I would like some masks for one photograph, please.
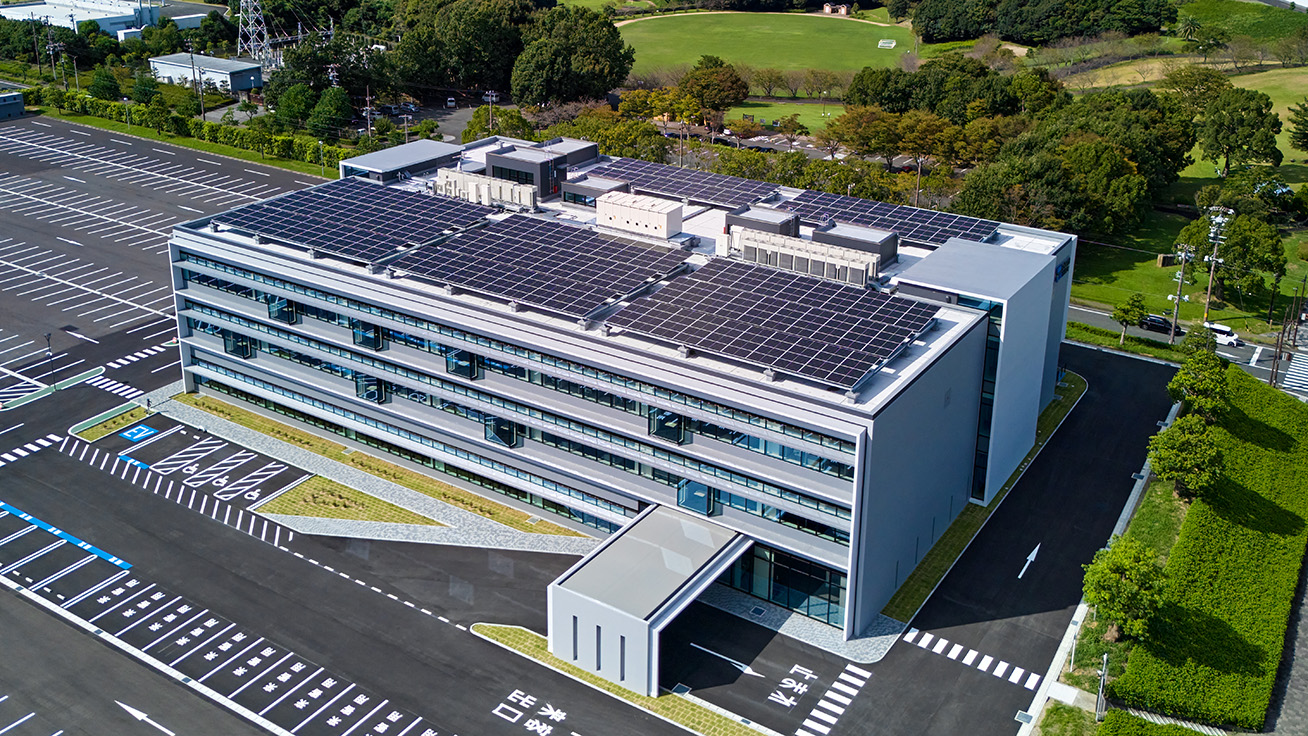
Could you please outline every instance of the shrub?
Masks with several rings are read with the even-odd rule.
[[[1097,736],[1194,736],[1195,732],[1184,727],[1170,724],[1165,725],[1155,724],[1120,710],[1111,710],[1106,714],[1105,719],[1097,732]]]

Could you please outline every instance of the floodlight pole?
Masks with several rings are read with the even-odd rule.
[[[47,384],[50,380],[52,375],[52,356],[51,343],[52,333],[46,332],[44,336],[47,343]]]
[[[321,139],[318,142],[318,148],[320,163],[320,173],[325,179],[325,163],[323,155],[323,147],[324,143]]]
[[[29,13],[29,17],[33,33],[34,53],[38,67],[38,78],[43,74],[39,49],[39,36],[37,32],[37,26],[34,14]],[[52,74],[53,72],[53,65],[52,67]]]
[[[201,109],[201,121],[205,120],[206,113],[204,104],[203,93],[203,86],[197,75],[194,59],[193,43],[188,40],[187,46],[190,57],[193,79],[193,87],[197,95]]]

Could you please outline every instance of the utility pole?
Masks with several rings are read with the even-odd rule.
[[[373,127],[372,122],[374,112],[372,108],[372,97],[370,93],[370,84],[365,86],[365,115],[368,133],[370,137],[373,133]]]
[[[1292,349],[1297,349],[1297,339],[1298,329],[1303,311],[1303,296],[1305,287],[1308,287],[1308,275],[1301,280],[1301,285],[1296,291],[1296,295],[1294,303],[1293,321],[1295,325],[1291,340],[1291,345]]]
[[[1169,345],[1174,345],[1175,341],[1177,326],[1179,322],[1179,310],[1182,299],[1182,291],[1185,284],[1184,278],[1185,266],[1191,255],[1192,248],[1188,245],[1183,245],[1181,255],[1181,268],[1179,276],[1172,323],[1169,332]]]
[[[198,99],[201,110],[201,120],[205,120],[204,91],[201,79],[197,76],[197,72],[194,59],[193,43],[188,40],[187,46],[190,57],[191,68],[193,77],[193,87]]]
[[[29,13],[30,23],[33,34],[34,54],[38,68],[38,77],[43,73],[42,68],[39,50],[39,35],[37,31],[37,22],[33,14]],[[53,65],[52,72],[53,74]]]
[[[1207,258],[1210,262],[1210,272],[1203,318],[1204,323],[1208,323],[1213,284],[1215,276],[1215,268],[1221,261],[1218,257],[1218,251],[1221,244],[1224,240],[1224,229],[1229,216],[1234,212],[1226,207],[1214,207],[1209,210],[1214,213],[1210,230],[1210,241],[1213,246],[1213,253]]]
[[[54,43],[52,27],[49,25],[48,16],[46,20],[47,34],[47,49],[51,59],[52,69],[54,64],[54,53],[57,48],[62,51],[61,44]],[[68,91],[66,80],[66,67],[65,63],[66,59],[62,58],[59,67],[61,74],[63,83],[64,91]]]

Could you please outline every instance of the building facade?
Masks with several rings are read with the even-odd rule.
[[[733,251],[743,219],[726,224],[742,198],[753,200],[760,223],[797,217],[800,241],[842,220],[805,208],[814,194],[698,175],[692,189],[662,168],[642,179],[617,162],[589,161],[571,171],[551,156],[506,152],[496,143],[487,159],[456,164],[486,171],[485,162],[548,159],[555,168],[532,215],[435,195],[418,176],[393,187],[350,178],[178,226],[170,245],[186,389],[221,395],[397,457],[491,497],[541,510],[601,538],[671,522],[653,510],[673,510],[687,540],[723,539],[684,566],[675,545],[663,554],[669,599],[688,603],[709,583],[721,583],[858,636],[966,504],[989,501],[1033,444],[1036,416],[1053,395],[1075,242],[1072,236],[975,221],[930,229],[905,224],[896,238],[861,233],[869,218],[847,213],[848,262],[877,263],[866,286],[851,282],[831,242],[821,244],[822,269],[809,263],[811,247],[777,248],[770,256]],[[614,681],[642,671],[639,690],[656,687],[657,631],[681,610],[631,603],[620,638],[609,639],[586,616],[615,610],[613,601],[578,602],[608,590],[586,566],[613,570],[612,554],[632,555],[633,543],[611,541],[551,588],[551,648]],[[560,201],[556,179],[576,180],[598,168],[596,179],[624,181],[622,202],[650,210],[649,198],[680,202],[679,208],[655,208],[669,236],[614,232],[614,222],[576,200]],[[639,648],[628,636],[642,614],[649,634]],[[952,236],[984,228],[986,243]],[[895,216],[926,219],[938,214],[917,210]]]
[[[262,68],[258,62],[236,59],[226,59],[187,53],[178,53],[150,58],[151,71],[156,77],[165,82],[179,84],[194,84],[197,80],[205,85],[229,92],[245,92],[262,87]]]

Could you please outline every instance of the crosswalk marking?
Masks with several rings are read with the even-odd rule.
[[[973,667],[979,671],[1021,686],[1029,690],[1036,690],[1043,676],[1037,673],[981,653],[965,646],[911,627],[900,638],[904,641],[952,660],[961,662],[964,666]],[[929,646],[933,641],[935,646]]]

